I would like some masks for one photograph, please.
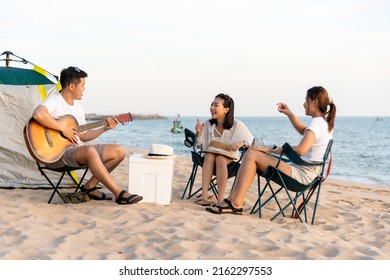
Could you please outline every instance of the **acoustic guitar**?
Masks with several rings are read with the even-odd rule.
[[[42,163],[52,163],[58,161],[63,155],[68,148],[78,146],[78,144],[73,143],[68,139],[59,131],[47,128],[36,121],[35,119],[31,118],[26,124],[23,131],[26,145],[32,157],[36,160]],[[79,133],[95,128],[101,127],[107,125],[107,119],[82,125],[78,125],[78,121],[71,115],[64,115],[58,119],[59,122],[67,126],[72,127]],[[126,113],[114,117],[119,122],[123,124],[132,121],[132,117],[130,113]]]

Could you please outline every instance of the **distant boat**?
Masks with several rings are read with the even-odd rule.
[[[381,117],[377,117],[376,116],[375,121],[383,121],[383,118]]]
[[[173,127],[171,128],[171,132],[174,133],[183,133],[184,129],[183,124],[182,126],[182,122],[181,120],[177,118],[177,119],[173,121]]]

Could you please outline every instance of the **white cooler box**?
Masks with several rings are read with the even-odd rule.
[[[165,205],[169,205],[172,199],[172,182],[174,166],[174,158],[164,159],[152,159],[146,158],[141,154],[132,154],[129,159],[129,184],[128,191],[133,194],[143,195],[143,200],[139,203],[148,202],[152,202]]]

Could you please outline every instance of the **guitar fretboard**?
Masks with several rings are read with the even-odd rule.
[[[88,130],[104,126],[107,124],[107,120],[103,120],[99,121],[82,125],[80,125],[76,127],[76,131],[79,133],[81,133]]]

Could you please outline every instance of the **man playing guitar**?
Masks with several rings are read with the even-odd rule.
[[[87,193],[90,198],[97,200],[111,200],[112,198],[96,188],[97,184],[100,182],[115,195],[117,204],[132,204],[142,200],[142,196],[131,194],[121,189],[115,182],[110,174],[125,158],[125,151],[119,144],[99,144],[89,145],[85,142],[95,139],[103,133],[116,127],[118,120],[114,118],[108,118],[104,126],[97,129],[89,130],[82,133],[78,132],[76,128],[60,121],[60,118],[66,115],[72,115],[80,126],[86,124],[84,108],[80,104],[85,88],[87,73],[76,67],[69,67],[61,71],[60,81],[62,88],[62,94],[53,94],[36,108],[33,113],[32,119],[47,129],[58,131],[65,138],[70,141],[72,145],[65,149],[63,155],[55,162],[46,163],[47,166],[56,168],[64,166],[77,167],[88,166],[93,176],[82,186],[81,190]]]

